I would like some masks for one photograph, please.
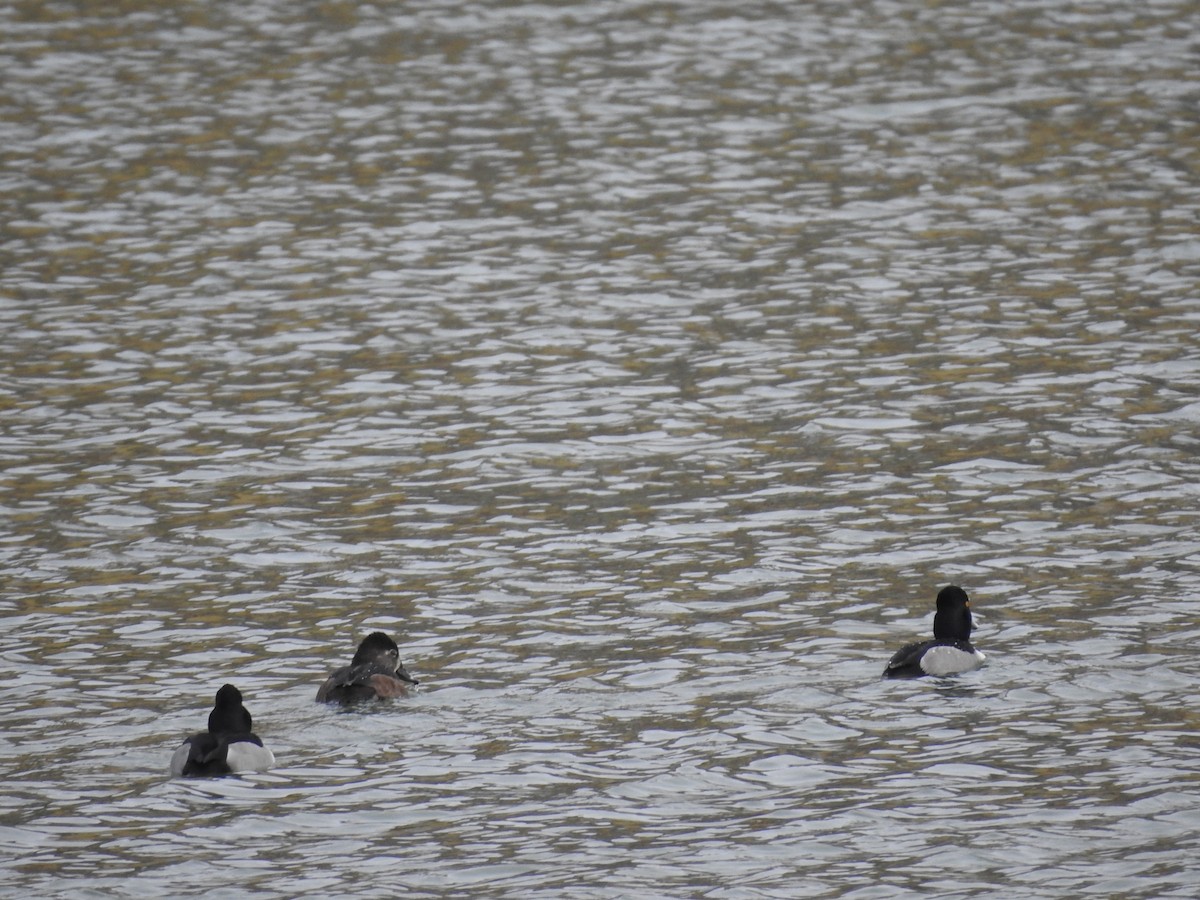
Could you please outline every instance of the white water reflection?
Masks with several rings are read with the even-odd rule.
[[[1014,2],[919,8],[897,3],[657,7],[628,3],[463,5],[447,0],[414,10],[334,3],[150,11],[16,7],[0,12],[4,152],[0,336],[3,589],[0,886],[19,895],[375,895],[820,897],[1190,895],[1197,875],[1196,620],[1197,270],[1193,53],[1187,2],[1061,9]],[[202,722],[215,685],[235,680],[281,765],[270,773],[207,783],[166,779],[169,750]],[[971,590],[989,665],[951,683],[880,684],[880,669],[897,645],[929,630],[933,593],[951,579]],[[422,691],[406,702],[351,715],[315,706],[315,686],[374,627],[395,632]]]

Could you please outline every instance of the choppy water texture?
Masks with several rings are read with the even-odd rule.
[[[1200,130],[1196,2],[468,3],[331,3],[15,3],[0,7],[0,508],[0,892],[8,896],[376,896],[800,898],[1193,896],[1200,877],[1200,538]],[[226,680],[238,684],[280,766],[271,773],[205,782],[168,779],[166,761]],[[972,592],[987,667],[956,680],[882,683],[877,676],[897,646],[928,631],[935,590],[954,580]],[[342,714],[311,702],[317,685],[375,627],[397,634],[421,693],[369,712]]]

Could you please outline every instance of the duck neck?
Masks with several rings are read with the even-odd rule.
[[[940,610],[936,612],[933,625],[934,639],[954,641],[958,640],[969,641],[973,625],[970,611],[966,607],[953,610]]]

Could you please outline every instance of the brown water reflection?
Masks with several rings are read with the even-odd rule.
[[[418,7],[264,3],[176,10],[20,5],[1,11],[0,454],[2,496],[0,888],[20,895],[377,894],[516,896],[1190,896],[1197,875],[1196,638],[1197,214],[1193,2],[1053,8],[1027,3],[802,5],[469,4],[448,0]],[[281,765],[266,775],[204,783],[166,779],[168,754],[223,681],[236,680]],[[935,588],[954,579],[972,591],[989,666],[951,683],[880,684],[879,670],[896,645],[926,631]],[[402,704],[345,715],[311,703],[315,686],[367,629],[395,631],[422,692]]]

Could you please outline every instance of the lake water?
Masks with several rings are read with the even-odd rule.
[[[14,3],[0,11],[0,892],[9,897],[370,897],[609,898],[1194,897],[1200,873],[1200,93],[1196,2],[822,2],[328,3]],[[167,760],[227,680],[238,685],[279,765],[272,772],[208,781],[170,779]],[[953,680],[879,681],[891,652],[929,630],[934,594],[951,581],[971,592],[986,667]],[[421,688],[413,698],[349,713],[315,705],[315,687],[374,628],[394,633]]]

